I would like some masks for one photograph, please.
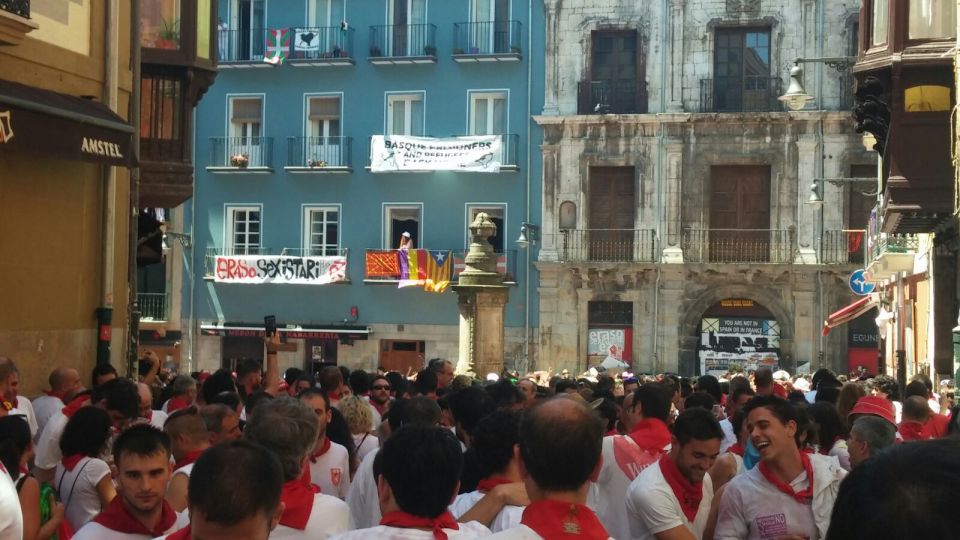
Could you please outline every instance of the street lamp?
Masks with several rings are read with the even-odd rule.
[[[856,57],[824,57],[822,58],[799,58],[795,59],[790,71],[790,83],[786,93],[778,98],[778,99],[786,104],[788,108],[794,111],[798,111],[804,109],[807,103],[815,98],[805,91],[802,84],[803,70],[800,64],[807,63],[823,63],[831,67],[840,72],[850,69],[856,61]]]
[[[822,189],[825,181],[837,186],[859,184],[876,184],[877,179],[869,177],[852,177],[850,178],[815,178],[809,187],[811,193],[807,202],[812,205],[821,205],[824,203]],[[865,195],[876,195],[876,193],[862,192]]]
[[[520,237],[515,241],[519,248],[525,249],[531,245],[531,244],[536,245],[536,243],[539,239],[539,226],[525,222],[524,221],[521,225]]]

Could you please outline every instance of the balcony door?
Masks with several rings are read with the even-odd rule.
[[[342,46],[341,32],[338,28],[345,19],[344,0],[308,0],[308,26],[312,28],[325,29],[319,31],[319,50],[324,53],[332,50],[334,45]]]
[[[231,117],[229,138],[226,146],[228,153],[225,163],[231,163],[231,157],[239,155],[247,155],[249,167],[259,167],[264,165],[262,138],[262,100],[258,97],[251,98],[234,98],[230,100]]]
[[[639,112],[637,99],[641,68],[638,50],[638,37],[636,31],[593,31],[592,36],[592,51],[590,69],[589,91],[590,103],[595,113],[635,113]]]
[[[226,59],[236,61],[249,61],[263,58],[266,38],[265,25],[265,0],[231,0],[231,19],[229,44],[230,52]]]
[[[716,30],[714,78],[714,112],[771,111],[771,103],[775,101],[777,88],[771,76],[770,59],[770,30],[766,29],[721,28]]]
[[[505,92],[478,92],[470,94],[470,118],[469,135],[505,135],[507,119],[507,96]],[[501,164],[505,163],[507,137],[501,137],[501,147],[498,155],[493,157]]]
[[[631,261],[634,257],[635,193],[635,172],[633,167],[591,167],[589,173],[590,195],[588,220],[590,231],[585,239],[587,254],[592,261]]]
[[[493,54],[509,52],[510,44],[509,25],[508,21],[510,10],[509,0],[472,0],[471,11],[471,27],[470,54]]]
[[[344,162],[341,151],[341,109],[339,96],[324,96],[322,97],[310,97],[308,104],[308,111],[309,117],[307,138],[305,146],[306,152],[305,158],[309,162],[323,162],[327,166],[342,166]]]
[[[768,166],[715,166],[711,168],[710,230],[700,237],[708,241],[709,262],[770,262],[771,251],[770,210],[770,170]],[[776,238],[776,249],[786,247],[785,240]]]
[[[426,0],[388,0],[388,19],[393,27],[387,45],[392,49],[387,52],[387,56],[422,56],[426,54],[423,49],[426,44]]]

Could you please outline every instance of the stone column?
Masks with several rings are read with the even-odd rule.
[[[559,16],[560,6],[558,0],[547,0],[545,7],[545,99],[542,115],[559,115],[558,97],[559,79],[559,72],[557,58],[559,50]]]
[[[670,8],[670,27],[662,30],[668,33],[664,43],[669,40],[669,48],[666,79],[661,83],[667,85],[667,102],[661,106],[667,112],[683,112],[682,92],[683,84],[683,71],[684,61],[683,57],[684,39],[684,11],[686,0],[672,0]]]
[[[797,264],[816,264],[817,258],[818,234],[822,234],[820,221],[821,217],[822,206],[812,204],[808,202],[812,192],[810,186],[818,175],[818,166],[817,162],[821,157],[822,149],[813,135],[801,135],[797,142],[798,155],[797,174],[797,235],[798,249]]]
[[[666,158],[664,163],[659,166],[665,166],[663,177],[666,184],[663,190],[665,197],[664,220],[661,230],[666,232],[660,237],[662,252],[662,262],[676,264],[683,263],[683,257],[681,241],[682,229],[682,177],[683,143],[667,143],[665,147]]]

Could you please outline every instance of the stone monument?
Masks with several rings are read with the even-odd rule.
[[[471,233],[471,244],[465,259],[465,269],[459,274],[458,283],[452,287],[458,296],[459,320],[459,357],[456,367],[457,374],[470,374],[482,377],[489,373],[500,373],[504,366],[504,315],[508,297],[508,288],[504,283],[504,275],[498,272],[498,257],[488,239],[496,233],[496,226],[486,213],[480,212],[469,226]]]

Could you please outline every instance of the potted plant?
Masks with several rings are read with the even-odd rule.
[[[480,49],[476,46],[473,46],[469,48],[469,54],[474,55],[480,54],[479,53]]]
[[[307,159],[307,165],[310,169],[319,167],[323,168],[327,166],[327,162],[323,160]]]
[[[453,53],[455,55],[463,55],[464,53],[464,49],[460,47],[455,47]]]
[[[435,46],[433,45],[425,45],[423,50],[425,56],[436,56],[437,50]]]
[[[180,38],[179,19],[162,19],[161,26],[156,44],[156,48],[165,49],[178,49]]]
[[[246,154],[236,154],[230,157],[230,161],[232,166],[243,169],[247,168],[249,164],[249,156]]]
[[[337,58],[341,57],[342,50],[340,46],[338,45],[333,45],[332,48],[330,55],[331,58]]]
[[[381,57],[382,55],[382,51],[380,47],[376,45],[372,45],[370,48],[370,56],[373,57]]]

